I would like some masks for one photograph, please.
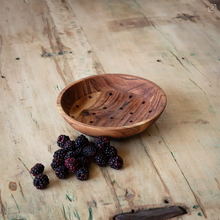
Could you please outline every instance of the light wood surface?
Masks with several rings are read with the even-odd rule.
[[[57,99],[57,106],[60,113],[69,124],[78,131],[93,137],[104,136],[115,138],[122,138],[129,137],[142,132],[153,124],[160,116],[164,110],[166,105],[166,96],[163,90],[153,82],[136,76],[123,74],[101,74],[83,78],[69,85],[62,90]]]
[[[188,214],[175,218],[184,220],[211,219],[220,220],[220,95],[219,91],[220,83],[220,12],[215,8],[210,11],[212,6],[207,0],[175,0],[163,1],[129,0],[119,1],[93,0],[89,1],[81,0],[1,0],[0,5],[0,98],[1,102],[0,109],[1,148],[0,169],[0,219],[26,219],[105,220],[117,214],[142,207],[161,207],[173,205],[187,206]],[[67,134],[72,140],[79,135],[62,117],[56,108],[56,100],[61,90],[74,81],[88,76],[106,73],[124,73],[145,78],[154,82],[164,90],[167,96],[167,107],[156,123],[139,135],[121,140],[111,140],[112,145],[117,147],[119,154],[124,160],[124,168],[118,171],[107,167],[102,169],[92,163],[90,179],[82,183],[73,177],[65,180],[58,180],[50,166],[54,150],[59,149],[55,142],[59,134]],[[50,182],[47,189],[40,191],[33,186],[29,169],[37,162],[43,163]]]

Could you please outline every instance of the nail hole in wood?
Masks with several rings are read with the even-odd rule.
[[[17,56],[16,60],[20,60],[19,56],[18,58]]]
[[[74,118],[76,117],[72,116],[70,117]]]
[[[183,60],[186,58],[182,57]]]
[[[110,119],[115,119],[112,117],[110,117]]]
[[[130,114],[133,114],[133,112],[130,112]]]
[[[89,96],[90,100],[92,97],[93,96]]]
[[[93,123],[93,121],[90,121],[90,123]]]
[[[77,108],[79,108],[79,105],[76,105]]]
[[[168,199],[164,199],[164,203],[167,204],[169,204],[169,200]]]
[[[145,101],[143,101],[142,104],[145,104]]]
[[[158,59],[157,62],[161,62],[162,61]]]
[[[153,111],[151,110],[148,112],[151,113]]]
[[[132,208],[131,213],[135,213],[134,208],[133,210]]]
[[[123,107],[121,107],[120,110],[123,110]]]
[[[96,115],[96,113],[91,113],[94,115]]]
[[[72,53],[72,51],[69,52]]]
[[[107,107],[103,107],[103,109],[107,109]]]
[[[130,124],[131,123],[134,121],[130,120]]]
[[[130,95],[129,98],[132,98],[132,95]]]
[[[111,94],[113,93],[109,93],[109,96],[113,95]]]

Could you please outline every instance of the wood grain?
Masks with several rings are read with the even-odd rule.
[[[164,110],[166,105],[166,96],[162,89],[154,83],[142,78],[134,76],[122,74],[103,74],[105,75],[92,76],[84,78],[69,85],[59,94],[57,101],[58,110],[68,123],[79,131],[88,135],[97,137],[101,135],[117,138],[124,138],[141,132],[150,126],[157,120]]]

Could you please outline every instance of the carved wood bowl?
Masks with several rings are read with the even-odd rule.
[[[60,113],[71,126],[82,133],[92,136],[106,136],[116,138],[122,138],[131,136],[140,133],[153,124],[159,117],[165,108],[166,104],[166,96],[163,90],[153,82],[136,76],[121,74],[105,74],[101,75],[96,75],[81,79],[69,85],[64,89],[60,93],[57,100],[57,106]]]

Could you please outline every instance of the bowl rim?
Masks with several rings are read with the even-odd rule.
[[[167,104],[167,97],[165,93],[162,88],[153,82],[149,80],[142,77],[137,76],[128,74],[116,73],[107,73],[105,74],[101,74],[93,75],[79,79],[68,85],[60,92],[57,98],[57,106],[58,110],[63,118],[66,120],[71,121],[71,125],[72,124],[83,127],[83,128],[87,128],[99,130],[105,130],[118,131],[126,129],[132,129],[139,126],[147,123],[157,118],[161,115],[165,108]],[[163,93],[165,99],[165,103],[162,109],[155,114],[153,119],[147,119],[137,123],[130,125],[116,127],[98,126],[91,125],[80,122],[71,117],[67,114],[66,114],[61,105],[61,103],[62,97],[67,90],[75,84],[76,84],[84,80],[92,78],[101,76],[105,76],[106,75],[113,75],[129,77],[133,77],[141,79],[147,81],[160,89]]]

